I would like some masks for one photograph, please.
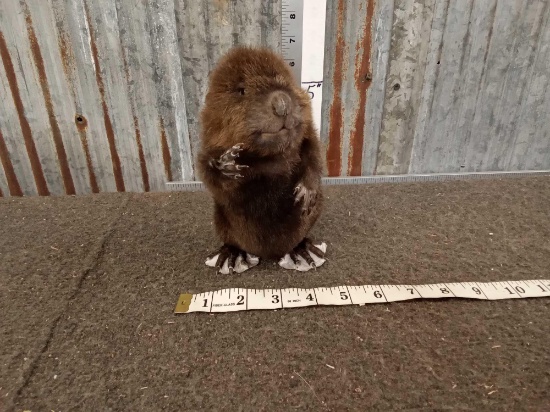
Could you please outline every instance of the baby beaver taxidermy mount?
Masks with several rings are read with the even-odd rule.
[[[216,230],[224,245],[206,259],[206,265],[219,268],[221,273],[242,272],[258,264],[260,259],[277,259],[283,268],[304,271],[323,265],[326,243],[315,246],[306,236],[320,215],[322,206],[321,177],[324,169],[318,135],[313,123],[309,96],[295,81],[287,65],[281,57],[266,48],[237,47],[229,51],[220,61],[210,76],[209,87],[201,117],[201,146],[197,166],[199,175],[214,199],[214,221]]]

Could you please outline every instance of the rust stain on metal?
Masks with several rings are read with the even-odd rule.
[[[92,193],[99,193],[100,191],[92,162],[89,148],[88,144],[87,133],[87,127],[88,125],[86,117],[80,114],[75,115],[75,120],[76,126],[78,131],[85,156],[88,170],[89,174],[89,180]]]
[[[99,193],[100,191],[98,185],[96,176],[94,171],[89,148],[87,140],[87,135],[85,130],[79,130],[79,134],[83,149],[85,154],[86,162],[89,173],[89,180],[92,193]]]
[[[125,50],[123,50],[122,53],[123,66],[127,83],[128,86],[130,86],[130,76],[129,69],[126,58]]]
[[[4,170],[7,181],[9,191],[11,196],[23,196],[23,194],[12,164],[7,147],[2,133],[0,129],[0,161]]]
[[[333,101],[330,108],[330,115],[329,142],[327,150],[327,167],[329,176],[339,176],[341,172],[341,167],[342,163],[341,154],[342,137],[343,133],[342,126],[343,109],[341,97],[343,78],[343,67],[345,43],[343,36],[344,17],[345,9],[345,0],[339,0],[338,5],[338,22],[336,48],[335,52],[333,82]]]
[[[140,162],[142,176],[144,187],[145,192],[150,192],[150,187],[148,173],[142,144],[140,131],[137,117],[134,115],[133,117],[134,121],[134,125],[136,140],[138,147],[138,151]]]
[[[70,87],[73,96],[73,100],[75,100],[76,92],[75,94],[74,79],[74,68],[73,64],[74,60],[74,55],[71,48],[68,44],[67,38],[68,36],[62,27],[58,27],[58,45],[61,55],[62,59],[61,59],[64,71]]]
[[[172,181],[171,164],[171,156],[167,140],[165,128],[163,119],[160,117],[160,125],[159,123],[161,138],[161,144],[164,164],[165,172],[168,181]]]
[[[96,83],[97,83],[100,94],[104,119],[105,128],[113,166],[113,170],[117,191],[122,192],[126,191],[122,172],[120,159],[117,151],[113,127],[106,102],[104,84],[101,75],[101,70],[99,62],[99,56],[97,46],[95,41],[94,32],[90,19],[90,14],[86,3],[84,3],[85,7],[84,8],[89,29],[90,41],[91,48],[95,69]]]
[[[140,162],[140,166],[142,177],[143,184],[145,192],[150,192],[150,187],[147,167],[142,144],[141,137],[138,120],[135,114],[135,105],[136,104],[132,103],[131,107],[134,124],[134,128],[136,141],[138,148],[138,154]],[[127,84],[129,88],[131,82],[129,69],[126,58],[125,52],[123,50],[122,57],[124,70]]]
[[[358,109],[356,115],[354,127],[350,137],[350,151],[348,161],[348,176],[360,176],[362,172],[362,161],[364,138],[364,133],[367,92],[371,83],[370,80],[365,81],[366,77],[370,74],[372,39],[372,22],[374,15],[375,0],[367,0],[366,20],[363,37],[358,40],[356,45],[355,78],[355,84],[359,94]]]
[[[61,133],[54,110],[51,95],[48,84],[43,58],[34,29],[31,15],[25,3],[23,3],[28,37],[34,62],[37,69],[46,109],[57,155],[66,194],[71,195],[76,194],[74,183],[70,170],[69,164]]]
[[[18,84],[12,60],[2,31],[0,31],[0,53],[13,99],[16,109],[26,149],[28,155],[38,194],[42,196],[46,196],[50,195],[36,148],[29,122],[25,116],[24,108],[20,93],[19,94]]]
[[[78,130],[81,131],[86,131],[87,129],[88,123],[86,117],[81,114],[77,114],[75,117],[75,122]]]
[[[74,65],[74,55],[71,48],[68,44],[68,34],[64,31],[62,27],[58,27],[58,47],[59,47],[62,59],[63,68],[70,90],[73,99],[76,103],[75,77],[74,74],[75,70]],[[81,114],[77,114],[75,117],[75,122],[79,135],[84,154],[86,159],[86,163],[88,171],[90,186],[92,193],[99,193],[100,191],[91,158],[88,142],[87,129],[88,123],[86,117]]]
[[[58,45],[61,53],[63,69],[68,78],[72,77],[72,68],[70,67],[70,63],[72,60],[69,54],[70,46],[69,48],[65,39],[65,33],[60,33],[58,40]]]

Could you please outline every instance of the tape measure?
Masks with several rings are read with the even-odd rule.
[[[180,295],[174,313],[183,313],[202,312],[213,313],[258,310],[271,310],[320,306],[362,305],[377,303],[385,303],[417,299],[462,298],[486,300],[495,300],[525,298],[550,297],[550,280],[526,280],[522,281],[472,282],[442,283],[415,285],[370,285],[309,288],[259,289],[230,288],[195,294],[186,293]]]

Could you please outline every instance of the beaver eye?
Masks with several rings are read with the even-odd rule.
[[[245,95],[245,88],[243,87],[239,87],[238,90],[240,95]]]

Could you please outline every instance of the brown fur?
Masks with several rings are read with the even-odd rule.
[[[322,205],[321,178],[323,167],[318,134],[313,124],[309,95],[297,85],[289,69],[281,57],[269,50],[240,47],[232,50],[222,58],[211,75],[204,107],[201,113],[202,145],[198,158],[198,173],[213,196],[215,204],[215,225],[217,232],[224,243],[263,258],[278,259],[293,250],[305,237],[320,215]],[[226,151],[236,144],[242,144],[242,149],[235,163],[249,167],[238,171],[237,178],[224,175],[212,164]],[[304,187],[306,196],[296,203],[296,187]]]

